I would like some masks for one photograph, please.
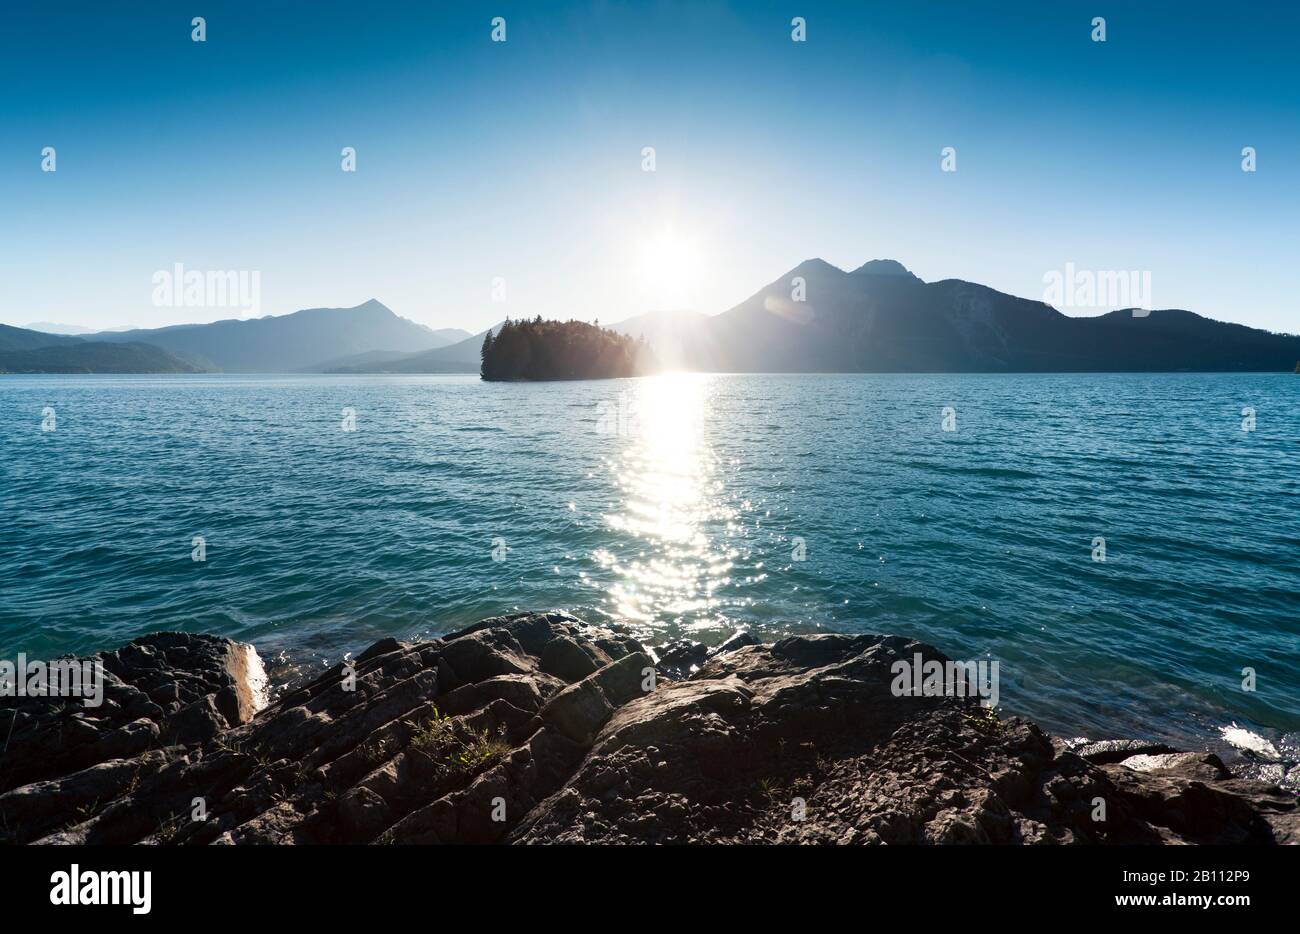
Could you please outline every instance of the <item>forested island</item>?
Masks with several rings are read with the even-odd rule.
[[[617,378],[643,375],[656,369],[654,356],[646,342],[580,321],[545,321],[539,316],[531,320],[505,321],[494,335],[490,330],[484,337],[481,352],[480,378],[489,381],[531,381]]]

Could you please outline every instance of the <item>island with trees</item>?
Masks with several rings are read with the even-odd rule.
[[[653,372],[657,366],[654,356],[646,342],[587,322],[544,320],[539,316],[531,320],[506,320],[495,334],[491,330],[485,335],[481,352],[480,378],[487,381],[530,381],[599,379],[638,376]]]

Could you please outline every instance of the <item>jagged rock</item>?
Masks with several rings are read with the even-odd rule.
[[[1300,842],[1296,798],[1264,784],[1230,776],[1216,758],[1133,741],[1094,744],[1056,741],[1022,718],[1002,719],[966,698],[893,695],[893,663],[945,658],[934,648],[895,636],[802,635],[764,646],[742,632],[711,652],[686,642],[664,651],[658,662],[621,626],[590,626],[563,612],[496,617],[428,642],[411,645],[387,638],[248,717],[253,663],[243,673],[228,641],[170,633],[147,637],[113,653],[112,679],[98,713],[42,698],[3,708],[14,728],[0,798],[0,829],[14,842],[117,844],[615,842],[894,843]],[[192,819],[199,799],[205,819]]]
[[[200,743],[215,736],[229,725],[222,713],[218,710],[215,694],[209,694],[178,710],[167,722],[166,739],[170,742],[180,744]]]
[[[656,653],[658,657],[657,669],[660,673],[673,680],[681,680],[687,678],[705,662],[708,654],[707,647],[697,642],[686,640],[679,640],[657,648]]]
[[[1118,793],[1140,818],[1161,831],[1164,841],[1221,844],[1267,843],[1300,844],[1300,819],[1295,796],[1280,789],[1247,779],[1232,778],[1217,757],[1191,753],[1157,758],[1164,762],[1141,762],[1142,772],[1123,765],[1104,766]]]
[[[598,649],[586,649],[573,639],[566,636],[559,636],[546,644],[540,659],[540,665],[543,670],[571,683],[582,679],[610,661],[609,657]]]
[[[1215,781],[1231,778],[1231,773],[1216,755],[1210,754],[1169,752],[1160,754],[1137,754],[1124,759],[1120,764],[1133,771],[1167,775],[1178,775],[1188,778]]]
[[[588,678],[566,688],[554,697],[540,713],[543,721],[557,729],[573,741],[584,744],[589,744],[597,731],[612,714],[613,708],[593,678]]]
[[[1127,739],[1080,743],[1071,750],[1076,754],[1097,765],[1116,763],[1137,755],[1160,755],[1178,752],[1167,745],[1152,741]]]
[[[647,654],[641,651],[635,651],[602,668],[592,676],[604,696],[613,707],[618,707],[653,688],[647,679],[654,670],[653,662]]]
[[[339,803],[339,818],[346,833],[353,837],[373,838],[392,823],[391,808],[382,796],[365,786],[358,786],[345,793]]]
[[[92,656],[89,661],[103,663],[103,702],[93,707],[81,698],[31,697],[0,697],[0,732],[8,736],[9,753],[0,758],[0,793],[41,780],[56,779],[107,760],[136,756],[180,733],[184,742],[197,742],[231,726],[248,722],[257,710],[266,679],[253,647],[213,636],[184,633],[162,632],[141,637],[114,651]]]
[[[711,658],[738,650],[747,646],[760,644],[758,638],[747,630],[740,630],[729,637],[720,644],[708,650],[707,657]]]

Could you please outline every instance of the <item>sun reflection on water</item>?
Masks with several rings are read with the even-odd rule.
[[[706,435],[713,376],[683,373],[666,374],[637,381],[622,402],[621,452],[609,463],[623,496],[618,508],[604,517],[608,527],[619,533],[619,544],[598,550],[593,557],[610,573],[607,589],[613,614],[634,623],[652,626],[673,625],[687,631],[722,625],[719,591],[727,586],[737,551],[726,542],[734,528],[735,512],[726,503],[716,458]]]

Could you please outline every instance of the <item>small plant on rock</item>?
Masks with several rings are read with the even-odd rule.
[[[455,759],[461,769],[472,774],[495,763],[505,757],[510,751],[510,746],[504,739],[501,731],[495,734],[484,728],[478,731],[471,731],[469,737],[463,744],[461,750]]]
[[[177,815],[172,814],[160,823],[156,833],[156,837],[159,844],[166,845],[175,842],[181,828],[181,820]]]
[[[438,754],[456,741],[454,725],[450,717],[433,707],[431,715],[418,725],[414,726],[409,744],[410,748],[436,759]]]
[[[763,778],[756,781],[754,788],[755,792],[762,798],[769,803],[782,794],[782,786],[778,780],[771,778]]]
[[[996,712],[993,708],[979,706],[963,714],[963,719],[978,732],[987,736],[996,734],[1002,729],[1002,724]]]
[[[465,776],[472,775],[496,763],[509,754],[511,748],[504,738],[504,726],[495,733],[485,727],[478,730],[458,731],[454,719],[444,714],[435,707],[431,716],[414,728],[408,747],[423,754],[433,761],[441,776]]]

